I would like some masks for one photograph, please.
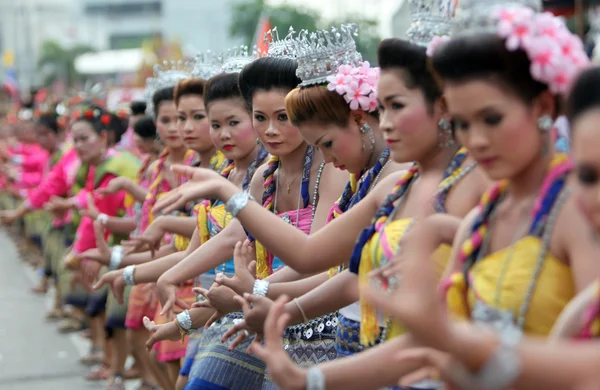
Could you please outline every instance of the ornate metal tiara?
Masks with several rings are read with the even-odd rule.
[[[297,76],[302,80],[301,87],[327,83],[327,77],[336,74],[338,69],[341,65],[349,65],[357,67],[362,64],[362,56],[356,49],[356,44],[354,38],[357,34],[358,29],[355,24],[343,24],[340,28],[332,27],[330,31],[324,30],[313,32],[302,30],[295,39],[290,40],[291,51],[295,54],[298,63]]]
[[[255,49],[250,53],[248,46],[244,45],[227,50],[221,53],[220,57],[221,65],[220,73],[238,73],[248,64],[257,58],[257,53]]]
[[[531,8],[534,12],[542,12],[542,0],[461,0],[457,7],[454,21],[452,34],[453,36],[472,33],[485,32],[496,32],[496,27],[497,21],[492,17],[494,9],[498,7],[505,7],[518,6]]]
[[[281,40],[276,26],[265,34],[265,40],[268,45],[268,51],[267,56],[271,57],[286,58],[296,59],[297,54],[294,50],[294,39],[295,31],[291,25],[288,31],[288,34]]]
[[[410,0],[409,4],[411,15],[411,24],[406,34],[409,41],[420,46],[427,46],[432,39],[437,36],[445,36],[450,35],[452,26],[452,17],[453,11],[452,0]]]
[[[181,61],[165,61],[161,64],[156,64],[154,67],[154,77],[148,78],[146,81],[146,85],[145,96],[147,104],[147,112],[153,112],[153,106],[152,99],[154,94],[158,91],[165,88],[174,87],[180,80],[192,77],[193,62],[179,60]]]
[[[205,52],[200,53],[196,56],[193,68],[191,72],[191,76],[195,78],[199,78],[207,80],[212,77],[220,73],[222,64],[221,60],[221,56],[214,52],[209,50]]]

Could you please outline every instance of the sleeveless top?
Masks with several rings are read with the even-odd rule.
[[[277,212],[276,208],[277,184],[275,177],[275,172],[278,171],[280,164],[279,157],[274,156],[270,159],[269,164],[263,175],[264,179],[264,190],[262,198],[263,207],[268,210],[275,213],[283,220],[289,224],[296,227],[306,234],[310,234],[318,199],[318,192],[321,175],[326,162],[322,162],[318,171],[315,183],[315,187],[311,204],[310,187],[310,177],[314,153],[314,147],[308,147],[305,156],[303,167],[302,177],[300,185],[299,202],[302,201],[302,208],[283,212]],[[257,264],[256,276],[260,279],[264,279],[280,267],[286,266],[281,260],[275,257],[259,242],[255,240],[249,233],[248,235],[249,240],[254,241]]]
[[[372,225],[361,233],[351,259],[350,270],[359,275],[359,284],[364,285],[370,283],[370,273],[390,261],[401,247],[402,237],[414,226],[415,220],[411,218],[395,220],[393,219],[412,183],[418,175],[418,167],[415,163],[397,183],[392,193],[384,202],[376,214]],[[402,326],[387,319],[382,334],[380,327],[381,319],[378,315],[376,310],[361,297],[360,306],[355,303],[355,308],[360,309],[361,334],[361,344],[366,345],[374,345],[379,337],[384,340],[389,337],[395,337],[405,332]],[[460,148],[449,164],[438,187],[435,197],[434,210],[445,214],[445,203],[447,195],[452,187],[474,169],[475,163],[462,167],[463,163],[467,156],[466,148]],[[449,245],[443,244],[436,250],[435,257],[438,271],[440,275],[445,267],[450,256],[451,249]],[[398,204],[394,206],[395,200],[399,200]]]
[[[550,240],[555,220],[562,205],[569,195],[565,183],[570,166],[565,155],[556,155],[532,213],[533,219],[527,235],[506,248],[490,254],[484,253],[489,235],[488,230],[489,220],[495,207],[501,199],[507,183],[499,183],[484,195],[479,207],[480,213],[472,229],[471,237],[464,242],[458,259],[463,263],[464,271],[453,275],[442,285],[449,313],[456,318],[467,319],[493,326],[499,331],[518,335],[522,333],[547,336],[559,315],[576,293],[570,267],[559,260],[549,252]]]

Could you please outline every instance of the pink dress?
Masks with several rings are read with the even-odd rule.
[[[20,143],[11,151],[12,155],[11,160],[14,166],[17,170],[17,176],[13,184],[15,189],[25,198],[28,190],[34,188],[40,184],[45,173],[50,159],[50,153],[37,144],[26,144]]]

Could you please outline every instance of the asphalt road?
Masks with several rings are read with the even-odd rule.
[[[45,323],[44,316],[51,304],[50,293],[47,297],[37,296],[29,292],[37,278],[34,271],[19,259],[15,246],[4,231],[0,229],[0,390],[103,390],[106,386],[106,382],[94,383],[87,382],[83,378],[89,370],[77,362],[87,351],[88,343],[79,334],[61,335],[56,330],[56,325]],[[135,381],[127,383],[127,390],[137,387]]]

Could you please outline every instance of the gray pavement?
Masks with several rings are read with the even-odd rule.
[[[87,342],[77,334],[69,335],[61,335],[56,330],[56,326],[45,322],[43,317],[51,304],[50,297],[36,296],[29,292],[36,279],[35,273],[19,259],[14,245],[4,230],[0,230],[0,390],[100,390],[106,387],[106,383],[90,383],[82,379],[89,370],[77,362],[87,349]],[[134,388],[135,383],[128,383],[128,388]]]

